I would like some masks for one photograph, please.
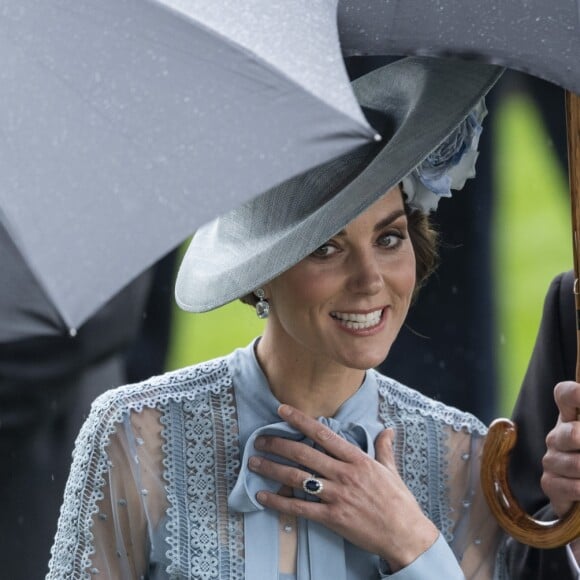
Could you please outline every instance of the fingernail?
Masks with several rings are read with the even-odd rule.
[[[255,440],[254,445],[254,447],[257,449],[263,449],[265,445],[265,440],[263,437],[259,437]]]
[[[266,500],[267,495],[263,492],[259,492],[256,494],[256,498],[260,503],[264,503]]]
[[[287,405],[281,405],[278,409],[279,416],[286,417],[286,418],[291,416],[292,414],[292,409]]]
[[[250,468],[255,469],[255,468],[259,468],[261,464],[262,463],[261,458],[255,456],[251,456],[248,462]]]

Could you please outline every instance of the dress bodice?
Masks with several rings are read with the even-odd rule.
[[[54,546],[49,578],[96,578],[100,575],[116,578],[278,578],[278,517],[253,501],[255,488],[269,483],[254,478],[244,467],[255,431],[282,424],[276,412],[278,403],[270,390],[250,345],[223,358],[164,375],[146,382],[113,390],[98,399],[79,436]],[[441,531],[441,543],[398,574],[397,578],[423,578],[421,569],[433,572],[433,566],[459,566],[468,578],[492,578],[500,533],[484,502],[479,485],[478,458],[486,428],[472,416],[435,402],[371,370],[367,372],[363,384],[327,422],[349,437],[358,438],[370,454],[375,436],[387,426],[395,429],[394,451],[400,474],[426,514]],[[376,555],[370,554],[311,522],[299,521],[298,580],[326,577],[360,580],[388,576],[389,571]],[[327,576],[329,553],[339,576]]]

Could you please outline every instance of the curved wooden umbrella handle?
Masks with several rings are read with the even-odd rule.
[[[501,527],[519,542],[538,548],[554,548],[567,544],[580,536],[580,503],[576,503],[562,519],[549,522],[538,521],[528,515],[520,506],[510,490],[507,479],[509,455],[516,442],[516,426],[508,419],[498,419],[491,424],[483,449],[481,477],[482,488],[490,508]],[[566,91],[569,170],[572,218],[574,267],[576,280],[574,285],[577,327],[577,350],[576,381],[580,383],[580,298],[578,284],[580,265],[578,246],[580,237],[580,96]]]
[[[497,419],[490,426],[484,446],[482,460],[481,482],[486,499],[494,516],[502,528],[517,541],[538,548],[553,548],[565,545],[580,536],[580,504],[575,504],[563,518],[549,522],[536,520],[528,515],[520,506],[510,490],[507,479],[509,455],[516,442],[516,425],[508,419]]]

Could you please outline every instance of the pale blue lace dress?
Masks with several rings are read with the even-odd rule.
[[[272,394],[250,346],[225,357],[111,391],[98,398],[78,438],[53,550],[48,579],[101,578],[300,580],[410,579],[504,578],[499,531],[487,509],[479,487],[478,460],[485,429],[477,419],[429,399],[370,370],[363,384],[332,419],[320,419],[372,455],[375,436],[388,425],[396,429],[395,450],[399,471],[424,510],[441,531],[438,541],[412,564],[392,575],[376,555],[365,552],[316,523],[299,520],[295,526],[284,526],[278,514],[261,508],[254,499],[257,489],[278,489],[274,483],[262,479],[245,468],[256,436],[263,431],[296,438],[301,437],[280,420],[276,412],[279,403]],[[286,533],[291,533],[298,548],[290,570],[281,565]]]

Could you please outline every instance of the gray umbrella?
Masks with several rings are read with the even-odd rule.
[[[0,342],[76,328],[113,294],[206,221],[278,183],[375,138],[352,93],[341,56],[336,27],[336,1],[286,0],[24,0],[0,0],[0,221],[12,242],[3,248],[0,288]],[[33,281],[38,287],[17,283],[17,278]],[[22,256],[27,265],[18,270]]]
[[[338,17],[340,38],[345,56],[417,54],[431,56],[452,56],[478,59],[527,72],[580,94],[580,1],[573,0],[340,0]]]

